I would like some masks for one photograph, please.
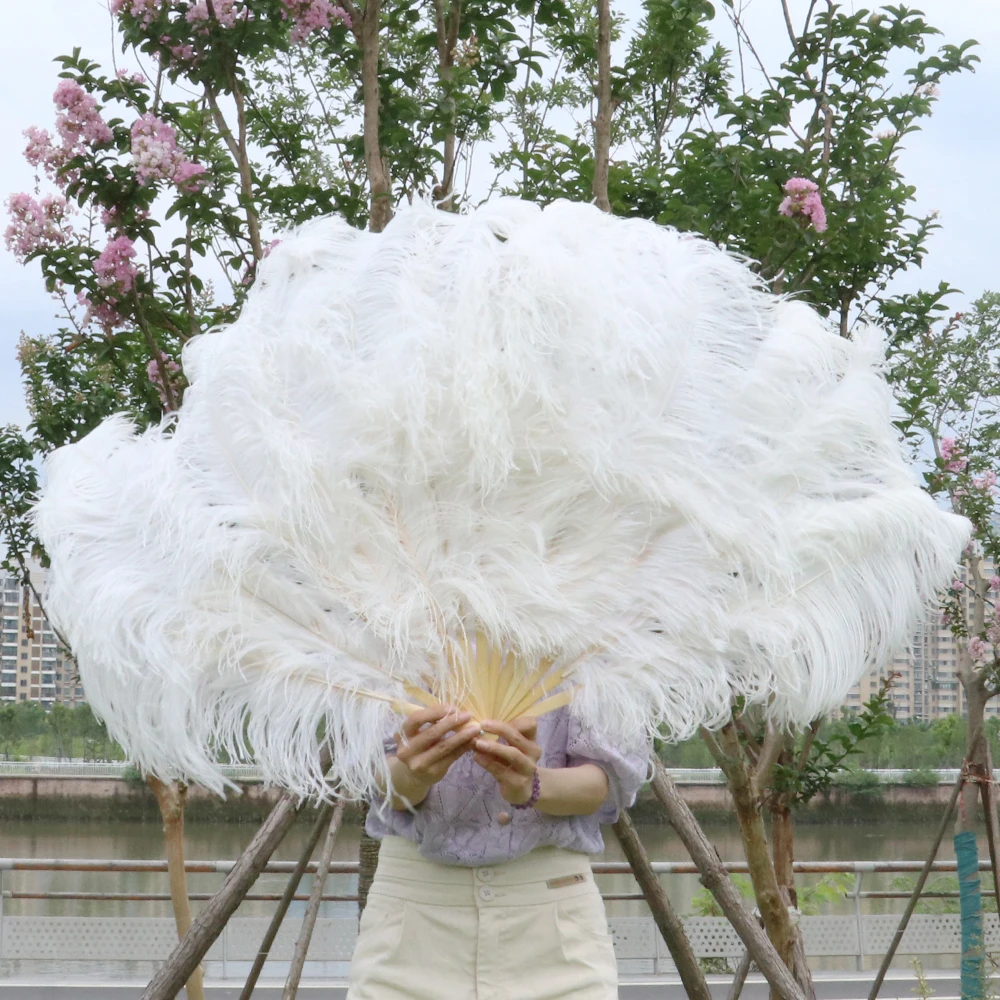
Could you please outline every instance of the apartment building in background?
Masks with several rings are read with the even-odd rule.
[[[22,586],[17,578],[0,575],[0,702],[35,701],[47,707],[59,701],[73,708],[85,701],[83,690],[77,682],[75,664],[67,659],[50,624],[43,614],[30,589]],[[33,582],[40,586],[45,571],[37,570],[32,573]]]
[[[967,641],[956,638],[940,613],[935,612],[919,625],[909,645],[895,656],[890,670],[898,674],[890,693],[892,709],[897,720],[931,721],[952,714],[965,714],[967,710],[964,693],[958,678],[959,643]],[[849,693],[845,708],[855,711],[877,691],[887,671],[868,675]],[[985,706],[986,717],[1000,716],[1000,699],[991,699]],[[967,617],[971,611],[971,596],[967,588],[963,592]],[[983,575],[988,578],[994,572],[988,562],[983,568]],[[1000,602],[1000,594],[990,592],[990,599]],[[961,582],[966,583],[964,570]]]

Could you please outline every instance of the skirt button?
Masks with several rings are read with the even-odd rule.
[[[497,817],[498,822],[501,826],[505,826],[510,823],[511,819],[511,815],[505,811],[499,813]]]

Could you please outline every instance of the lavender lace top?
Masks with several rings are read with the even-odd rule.
[[[591,854],[601,853],[604,845],[599,825],[613,823],[621,810],[631,805],[647,773],[648,747],[624,748],[597,741],[564,708],[540,717],[536,739],[543,750],[539,765],[546,768],[570,767],[586,763],[598,764],[608,776],[608,798],[596,813],[587,816],[553,817],[532,809],[518,810],[502,799],[496,780],[472,760],[471,752],[460,758],[414,811],[395,810],[383,800],[373,801],[367,820],[366,831],[377,840],[392,834],[417,843],[421,854],[432,861],[467,866],[487,865],[512,860],[540,846],[556,846]]]

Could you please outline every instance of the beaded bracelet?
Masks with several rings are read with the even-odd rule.
[[[537,766],[534,771],[531,796],[527,802],[520,804],[514,804],[514,808],[521,810],[528,809],[534,807],[539,797],[540,791],[540,778]]]

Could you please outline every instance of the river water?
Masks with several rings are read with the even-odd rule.
[[[0,856],[26,858],[161,859],[164,855],[160,827],[150,824],[6,822],[0,830]],[[796,831],[796,858],[803,861],[904,860],[923,862],[930,845],[934,824],[881,823],[869,825],[801,825]],[[167,875],[155,873],[3,872],[4,891],[167,892]],[[170,915],[169,903],[153,902],[7,899],[3,911],[12,915]],[[230,824],[187,825],[186,854],[190,860],[236,859],[254,834],[254,826]],[[687,854],[668,826],[641,826],[639,832],[652,860],[688,860]],[[679,913],[691,913],[693,895],[700,887],[694,875],[665,875],[664,884]],[[743,860],[736,826],[710,826],[706,830],[724,860]],[[312,824],[298,823],[275,854],[275,860],[297,860]],[[342,829],[334,857],[339,860],[356,860],[359,830],[355,825]],[[636,886],[629,876],[599,876],[599,882],[604,892],[633,892]],[[211,893],[218,887],[223,876],[208,874],[189,875],[189,891]],[[288,876],[266,874],[259,879],[254,891],[281,893]],[[612,901],[608,912],[616,916],[644,913],[642,902]],[[889,912],[902,909],[902,900],[864,900],[867,912]],[[348,894],[355,888],[352,876],[330,876],[328,892]],[[891,875],[867,874],[862,887],[866,890],[891,888]],[[605,830],[605,860],[624,860],[612,831]],[[245,916],[270,913],[271,903],[247,903],[241,911]],[[852,903],[846,899],[825,905],[823,913],[851,912]],[[949,836],[938,853],[940,859],[954,859]],[[348,904],[326,904],[328,914],[341,913]],[[802,886],[817,879],[800,875]]]

